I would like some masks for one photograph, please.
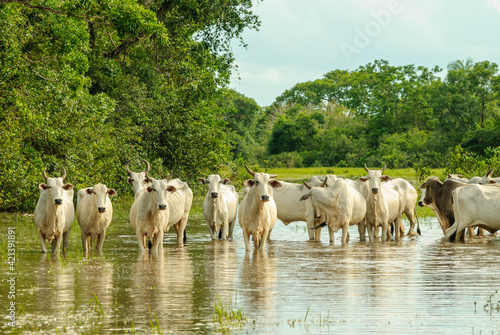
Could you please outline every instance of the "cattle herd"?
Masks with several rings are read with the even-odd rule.
[[[395,179],[383,174],[385,166],[379,170],[371,170],[365,165],[367,176],[360,177],[357,181],[339,178],[334,175],[314,176],[302,184],[289,183],[276,180],[277,175],[255,172],[245,165],[246,170],[253,177],[244,182],[243,197],[238,210],[239,196],[229,180],[214,174],[199,180],[209,187],[203,205],[203,212],[211,239],[232,239],[237,216],[242,230],[246,250],[251,250],[250,235],[256,249],[263,249],[270,238],[273,227],[279,218],[285,225],[298,221],[306,221],[309,240],[320,241],[321,227],[328,226],[330,243],[334,241],[334,233],[342,228],[342,244],[349,243],[349,227],[357,224],[360,240],[365,241],[367,231],[369,241],[399,239],[406,233],[401,219],[404,212],[410,223],[409,235],[420,235],[420,229],[416,212],[417,190],[405,179]],[[431,177],[419,187],[423,193],[417,205],[432,208],[442,228],[446,241],[465,240],[464,230],[474,235],[474,226],[478,227],[478,234],[484,235],[484,230],[494,233],[500,229],[500,179],[492,178],[493,168],[483,177],[474,177],[469,180],[459,175],[451,175],[443,182],[436,177]],[[134,200],[130,210],[130,224],[137,237],[139,250],[144,251],[148,248],[155,252],[162,246],[164,234],[173,226],[177,234],[178,244],[186,241],[186,226],[193,199],[193,193],[187,183],[169,176],[165,179],[154,179],[149,176],[150,164],[144,160],[146,167],[144,172],[131,172],[127,162],[125,169],[134,192]],[[47,253],[46,240],[51,244],[53,253],[68,249],[70,231],[74,220],[73,185],[64,182],[67,174],[65,168],[61,177],[49,178],[44,170],[43,178],[47,181],[39,185],[40,195],[35,211],[34,218],[43,253]],[[96,241],[96,251],[101,253],[107,229],[111,222],[113,209],[109,197],[117,195],[116,191],[101,183],[78,191],[76,216],[81,229],[82,246],[85,253],[91,250],[92,241]]]

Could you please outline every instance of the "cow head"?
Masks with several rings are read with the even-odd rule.
[[[254,188],[257,195],[262,202],[268,202],[273,193],[272,189],[283,186],[279,181],[272,179],[278,176],[276,175],[272,175],[265,173],[258,173],[251,171],[245,163],[245,167],[247,170],[254,178],[248,180],[244,182],[244,185],[251,188]]]
[[[220,191],[220,188],[221,184],[225,185],[229,185],[231,181],[229,179],[225,178],[226,179],[221,179],[219,175],[209,175],[206,179],[201,177],[200,182],[203,184],[208,184],[208,194],[209,192],[211,198],[215,199],[218,198],[218,195]]]
[[[144,160],[140,160],[145,163],[146,166],[144,171],[142,172],[133,172],[129,169],[129,165],[130,161],[128,161],[125,165],[125,169],[129,176],[127,180],[128,184],[132,184],[134,193],[144,188],[146,185],[144,181],[145,177],[148,173],[150,169],[150,165],[148,161]]]
[[[47,177],[45,169],[43,172],[43,177],[46,181],[46,183],[39,184],[40,190],[47,192],[50,200],[48,201],[53,201],[53,204],[57,206],[62,205],[63,201],[63,194],[64,190],[69,190],[73,188],[73,185],[69,184],[63,184],[64,179],[65,179],[67,174],[65,169],[63,167],[63,173],[61,177],[57,178],[51,178]]]
[[[146,174],[145,182],[146,181],[151,184],[146,188],[147,193],[153,197],[157,209],[161,211],[168,209],[166,198],[168,193],[172,193],[176,191],[176,188],[172,185],[168,185],[165,180],[158,180],[151,178]]]
[[[364,169],[368,172],[368,176],[364,177],[360,177],[359,180],[361,182],[369,182],[369,187],[373,195],[379,194],[378,193],[380,189],[380,183],[383,181],[388,181],[392,179],[387,175],[383,176],[382,174],[386,168],[386,166],[384,163],[384,167],[380,170],[371,170],[367,168],[366,164],[364,164]]]
[[[419,206],[422,207],[431,205],[434,201],[434,194],[436,190],[437,187],[441,187],[442,183],[437,177],[433,176],[429,177],[427,181],[420,185],[420,189],[422,193],[422,195],[418,203]]]
[[[106,207],[107,201],[108,196],[116,196],[117,194],[115,190],[113,189],[108,189],[106,185],[101,184],[97,184],[96,186],[90,187],[86,189],[86,193],[91,196],[94,197],[94,203],[96,206],[97,211],[102,214],[106,211]]]

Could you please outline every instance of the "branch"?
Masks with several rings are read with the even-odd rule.
[[[127,50],[127,48],[139,42],[143,36],[141,35],[142,36],[135,37],[131,39],[125,41],[113,50],[107,53],[105,57],[111,58],[115,58],[119,55]]]

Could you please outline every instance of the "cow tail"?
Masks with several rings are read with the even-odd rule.
[[[153,245],[151,240],[148,239],[148,249],[151,250],[152,249],[152,245]]]
[[[222,229],[223,231],[222,226],[219,230],[218,238],[221,239],[222,239]]]
[[[420,235],[422,235],[421,232],[419,225],[419,221],[416,209],[416,206],[414,209],[416,221],[417,221],[417,233]]]
[[[187,240],[186,235],[186,231],[184,228],[183,237],[183,243],[186,243]]]

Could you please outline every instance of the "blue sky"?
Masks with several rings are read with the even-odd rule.
[[[259,31],[246,31],[244,36],[248,49],[233,45],[238,70],[233,74],[230,87],[247,96],[255,99],[260,106],[270,105],[279,95],[297,83],[322,78],[325,73],[337,69],[354,69],[378,59],[388,60],[391,65],[415,64],[431,68],[437,65],[445,70],[448,63],[458,59],[472,58],[475,62],[487,60],[500,64],[500,0],[349,0],[265,0],[254,4],[254,12],[260,17],[262,24]]]

